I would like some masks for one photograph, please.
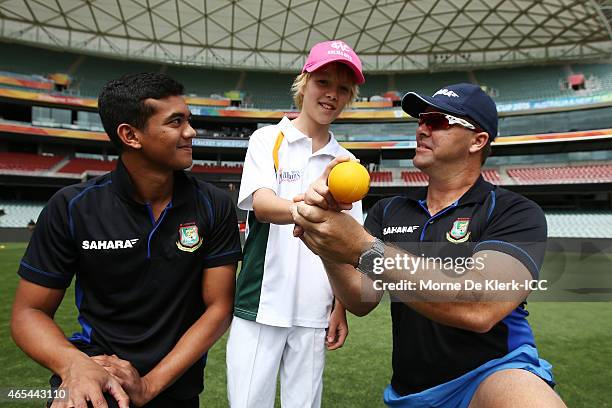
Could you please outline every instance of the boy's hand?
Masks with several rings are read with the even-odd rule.
[[[328,210],[340,211],[345,210],[349,210],[353,207],[351,203],[338,203],[331,194],[327,185],[327,180],[332,169],[339,163],[349,161],[351,157],[345,156],[339,156],[333,160],[328,164],[323,172],[309,187],[303,196],[303,200],[306,204],[315,205],[323,209]],[[296,201],[294,197],[294,202]]]
[[[326,345],[328,350],[335,350],[341,348],[345,342],[349,332],[345,308],[336,301],[336,306],[331,314],[326,336]]]

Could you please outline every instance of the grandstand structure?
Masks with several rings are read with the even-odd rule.
[[[363,206],[366,211],[379,197],[426,185],[428,177],[413,166],[416,121],[399,109],[399,97],[408,90],[431,94],[448,83],[476,82],[496,100],[500,114],[499,134],[482,174],[487,181],[524,194],[542,205],[552,226],[576,221],[585,225],[580,231],[595,238],[612,238],[609,221],[612,213],[612,34],[609,9],[603,1],[565,0],[557,3],[501,1],[495,9],[478,0],[440,1],[426,8],[426,2],[392,2],[346,1],[342,13],[326,2],[305,1],[284,9],[267,1],[235,2],[224,8],[219,1],[206,0],[209,11],[200,16],[200,23],[210,22],[206,38],[195,34],[196,1],[160,2],[145,11],[137,1],[90,1],[88,11],[76,0],[71,8],[10,0],[0,3],[0,228],[23,228],[37,217],[43,204],[58,188],[113,170],[118,156],[104,132],[97,111],[97,95],[105,82],[128,72],[167,72],[185,85],[196,132],[192,173],[235,194],[239,186],[249,136],[259,127],[298,115],[288,90],[312,43],[323,39],[343,38],[363,57],[367,82],[360,88],[360,99],[331,126],[336,138],[369,168],[372,184]],[[120,23],[101,11],[108,6],[130,11]],[[296,32],[271,32],[268,22],[294,24]],[[550,236],[569,237],[573,228],[552,227]],[[421,23],[432,27],[428,32],[410,31]],[[173,19],[191,13],[190,19]],[[250,18],[260,15],[255,26]]]

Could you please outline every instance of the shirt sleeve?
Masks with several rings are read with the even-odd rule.
[[[207,250],[204,259],[204,268],[208,268],[236,263],[242,259],[242,253],[237,218],[235,209],[230,197],[225,192],[219,191],[215,191],[213,208],[214,214],[210,232],[207,238]]]
[[[373,236],[382,240],[383,235],[382,232],[383,228],[382,226],[383,208],[383,204],[382,206],[384,200],[380,200],[374,204],[371,208],[365,220],[364,225],[365,229]]]
[[[349,213],[359,224],[363,225],[363,215],[362,206],[362,202],[361,200],[354,203],[353,202],[353,206],[350,211],[349,209]]]
[[[500,198],[492,210],[488,224],[480,240],[474,247],[474,252],[485,250],[492,250],[502,252],[512,256],[521,262],[529,271],[535,280],[537,279],[543,262],[546,248],[547,232],[546,220],[543,212],[537,204],[518,195],[506,193],[508,197]]]
[[[254,133],[250,139],[244,163],[238,201],[238,207],[244,210],[252,211],[253,197],[253,193],[261,188],[267,188],[277,193],[278,191],[278,185],[274,166],[273,151],[274,145],[277,135],[271,135],[269,129],[264,128]]]
[[[63,289],[69,287],[75,271],[75,264],[78,254],[76,243],[70,233],[68,222],[68,203],[63,194],[57,193],[49,201],[41,213],[28,246],[19,266],[18,273],[22,278],[39,285],[50,288]]]

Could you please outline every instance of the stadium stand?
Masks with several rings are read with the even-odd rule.
[[[562,92],[559,88],[559,79],[567,77],[562,66],[554,65],[556,66],[540,66],[520,67],[478,71],[474,72],[476,78],[478,83],[492,87],[497,90],[497,95],[493,95],[496,102],[508,102],[544,98],[552,98],[563,96]]]
[[[6,152],[0,152],[0,169],[4,170],[19,171],[49,171],[64,158],[60,156],[47,156],[28,153]]]
[[[612,164],[590,164],[588,165],[577,165],[566,167],[556,166],[544,167],[534,166],[536,167],[513,168],[507,170],[507,174],[514,180],[516,184],[526,185],[543,184],[565,184],[588,183],[608,183],[612,182]]]
[[[445,85],[463,82],[470,82],[468,75],[464,72],[443,72],[439,73],[430,73],[408,74],[395,75],[395,81],[396,89],[402,93],[409,91],[415,91],[419,93],[423,93],[427,95],[431,95]]]
[[[370,173],[370,179],[372,183],[388,183],[393,182],[393,175],[391,171],[375,171]]]
[[[612,163],[600,164],[585,164],[573,163],[572,165],[538,166],[501,166],[497,168],[488,167],[482,170],[483,178],[490,183],[498,185],[522,185],[567,184],[612,183]],[[373,185],[422,186],[427,185],[428,176],[417,169],[409,170],[402,168],[382,169],[371,173],[371,181]]]
[[[80,95],[96,97],[100,92],[105,83],[111,80],[127,74],[151,71],[159,71],[159,65],[150,64],[131,61],[123,61],[119,62],[115,60],[90,56],[84,56],[72,74],[74,78],[72,88],[78,90]]]
[[[31,74],[44,76],[56,72],[68,72],[71,66],[78,58],[75,54],[64,52],[60,52],[10,43],[2,43],[0,50],[0,70],[11,71],[9,72],[31,75]],[[45,64],[40,64],[42,60]]]
[[[496,169],[482,169],[482,174],[484,179],[489,182],[493,184],[499,185],[503,183],[502,182],[500,175]]]
[[[238,84],[240,76],[240,71],[220,70],[193,68],[173,66],[168,66],[166,72],[169,75],[180,80],[185,87],[187,94],[193,94],[201,96],[222,95],[227,91],[235,89]]]
[[[115,161],[109,161],[93,159],[83,158],[73,158],[67,163],[58,170],[58,173],[64,173],[81,174],[86,171],[104,172],[108,172],[114,169],[115,165]]]
[[[0,227],[13,228],[25,228],[31,220],[36,221],[45,204],[44,202],[38,202],[6,201],[0,201],[0,209],[4,211],[4,215],[0,215]]]
[[[601,211],[590,211],[592,212],[576,211],[572,212],[568,211],[548,211],[545,213],[547,221],[549,237],[568,238],[612,238],[612,213]]]
[[[406,185],[417,186],[422,186],[427,185],[428,180],[428,176],[424,173],[417,170],[412,171],[401,171],[401,178]]]
[[[176,66],[166,64],[119,60],[49,50],[14,44],[3,44],[0,48],[0,71],[7,71],[19,75],[46,75],[58,72],[67,73],[73,77],[72,86],[64,93],[95,97],[106,80],[128,73],[141,72],[165,72],[181,81],[185,85],[187,94],[200,96],[221,95],[230,90],[244,91],[247,95],[243,103],[257,108],[278,109],[289,109],[292,105],[289,87],[297,73],[286,73],[230,70]],[[396,90],[401,94],[407,91],[416,91],[431,94],[444,85],[459,82],[475,82],[491,90],[491,94],[497,101],[502,103],[586,95],[610,91],[612,87],[612,71],[609,64],[548,65],[480,70],[469,72],[447,72],[392,74],[366,74],[366,83],[359,88],[362,97],[381,95],[388,91]],[[560,85],[573,73],[584,75],[588,88],[577,92]],[[45,60],[44,70],[40,67],[39,60]]]
[[[290,91],[290,87],[296,75],[282,73],[250,72],[246,74],[243,89],[248,94],[248,98],[255,107],[266,107],[272,109],[283,109],[287,110],[291,108],[293,104],[292,97]]]
[[[192,167],[191,171],[195,173],[210,173],[233,174],[241,174],[243,169],[243,165],[232,165],[234,166],[225,165],[217,166],[219,165],[202,164],[204,165],[196,164]]]
[[[24,88],[29,89],[35,89],[39,91],[51,91],[54,87],[54,83],[48,79],[37,75],[24,75],[11,72],[0,71],[0,85],[18,89]]]
[[[383,95],[387,91],[391,89],[388,89],[394,85],[389,85],[389,75],[379,74],[373,75],[369,75],[365,73],[366,82],[359,87],[359,94],[363,97],[367,97],[375,95]]]

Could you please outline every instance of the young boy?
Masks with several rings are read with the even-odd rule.
[[[294,100],[301,112],[293,122],[285,117],[278,124],[259,129],[251,137],[246,157],[238,203],[239,207],[248,211],[248,230],[242,269],[238,279],[233,321],[227,347],[228,397],[232,408],[254,407],[265,408],[274,406],[277,376],[280,368],[281,402],[283,407],[320,407],[321,401],[325,346],[331,350],[341,347],[348,333],[344,307],[334,297],[321,260],[293,235],[293,222],[290,210],[293,198],[304,193],[322,174],[331,161],[351,154],[339,145],[329,130],[330,125],[357,94],[357,85],[364,82],[360,60],[351,48],[342,41],[326,41],[313,46],[301,74],[293,82]],[[362,219],[361,202],[356,202],[349,213],[361,223]]]

